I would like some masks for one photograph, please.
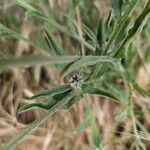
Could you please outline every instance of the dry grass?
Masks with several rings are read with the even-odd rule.
[[[25,140],[18,144],[15,150],[59,150],[63,149],[68,150],[89,150],[92,143],[93,143],[91,127],[87,127],[87,128],[80,132],[76,131],[77,126],[83,121],[86,116],[84,101],[90,99],[92,106],[92,110],[99,130],[101,135],[102,141],[104,145],[104,150],[119,150],[128,149],[128,146],[131,146],[130,150],[134,149],[134,142],[131,141],[135,138],[132,130],[132,121],[129,119],[122,124],[114,122],[114,116],[120,112],[121,108],[116,104],[110,101],[95,96],[91,96],[87,95],[88,96],[81,101],[68,111],[60,111],[56,113],[50,118],[39,128],[35,132],[28,136],[27,136]],[[51,82],[49,81],[54,81],[56,85],[60,85],[64,82],[58,72],[45,66],[38,66],[33,68],[17,69],[13,69],[9,71],[0,74],[0,144],[4,143],[11,137],[18,132],[28,124],[32,122],[42,114],[42,111],[37,110],[24,113],[20,115],[17,115],[18,106],[22,105],[26,102],[23,102],[23,98],[32,96],[34,93],[42,89],[46,89],[51,87]],[[150,132],[150,119],[149,112],[147,112],[147,108],[150,107],[150,99],[142,97],[135,93],[133,94],[134,104],[145,112],[143,116],[139,118],[140,121],[145,128]],[[28,53],[32,51],[28,44],[17,40],[15,46],[12,41],[7,41],[4,39],[0,39],[0,49],[8,48],[15,49],[12,55],[20,56],[24,53]],[[28,22],[21,20],[19,24],[19,31],[23,36],[28,38],[33,36],[33,31],[36,30],[36,25],[31,21]],[[142,68],[138,68],[139,72],[137,76],[137,79],[140,85],[147,90],[150,90],[150,77],[149,79],[150,72],[146,74]],[[56,2],[50,1],[52,9],[57,9],[59,14],[63,10],[66,4],[66,0],[57,0]],[[71,44],[67,36],[64,36],[63,40],[57,32],[56,35],[58,42],[66,48],[71,50]],[[109,1],[105,1],[103,7],[101,7],[102,4],[97,0],[93,3],[97,6],[95,7],[101,8],[99,13],[103,12],[103,16],[108,13],[107,9],[109,5]],[[150,149],[150,137],[141,131],[140,133],[140,137],[147,147],[147,149]],[[79,28],[78,32],[81,37],[84,35],[80,29],[80,13],[77,9],[76,23]],[[12,3],[5,0],[5,4],[0,7],[0,11],[4,11],[4,8]],[[81,44],[81,48],[84,56],[84,46]],[[44,11],[47,9],[41,6]],[[150,68],[148,64],[146,68]],[[15,10],[19,12],[21,10]],[[36,50],[33,51],[36,53]]]

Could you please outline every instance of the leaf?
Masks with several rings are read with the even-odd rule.
[[[124,122],[127,118],[129,114],[129,108],[126,108],[122,113],[118,115],[114,118],[116,120],[114,121],[120,122]]]
[[[114,40],[115,50],[113,53],[116,53],[117,49],[120,44],[125,38],[127,34],[129,26],[131,22],[131,17],[129,17],[125,20],[124,25],[125,26],[122,26],[120,31],[116,37],[115,42]]]
[[[99,130],[96,123],[95,118],[92,111],[91,102],[86,100],[85,102],[86,112],[89,119],[91,130],[92,128],[92,137],[94,145],[93,144],[93,149],[97,149],[102,150],[101,137],[99,131]]]
[[[2,24],[0,22],[0,37],[6,37],[20,39],[30,44],[32,43],[27,39],[23,37],[19,34],[16,32],[9,29]]]
[[[123,0],[112,0],[112,2],[111,7],[112,7],[115,18],[117,18],[118,19],[121,15],[121,8],[123,4]]]
[[[82,27],[83,31],[87,34],[89,38],[95,42],[96,42],[96,36],[94,32],[84,24],[82,22]]]
[[[43,50],[45,50],[46,53],[50,56],[52,56],[53,55],[52,50],[50,50],[49,46],[45,40],[41,35],[42,34],[36,34],[35,36],[35,40],[34,41],[37,46],[38,47]]]
[[[76,131],[80,132],[86,128],[90,125],[90,116],[91,115],[87,114],[84,120],[80,123],[76,129]]]
[[[67,91],[71,89],[72,88],[68,85],[61,85],[63,86],[59,86],[53,87],[50,89],[39,93],[27,99],[33,100],[31,99],[35,99],[43,96],[51,96],[51,97],[55,95],[55,94],[59,94]]]
[[[136,20],[133,27],[128,31],[128,35],[126,37],[118,50],[118,53],[117,51],[116,56],[119,55],[120,51],[125,47],[126,50],[128,48],[130,44],[136,36],[140,33],[141,33],[142,30],[144,26],[148,20],[150,16],[150,0],[148,1],[146,6],[142,12]]]
[[[74,71],[82,67],[87,66],[93,65],[101,62],[111,62],[112,64],[116,64],[116,60],[108,56],[86,56],[82,57],[67,67],[64,71],[63,75],[65,76]]]
[[[0,147],[1,150],[8,150],[13,148],[22,140],[30,133],[34,131],[36,129],[51,116],[60,108],[62,107],[71,99],[76,95],[78,91],[74,91],[72,92],[68,95],[61,101],[60,101],[49,110],[45,112],[42,116],[38,118],[33,122],[23,129],[18,133],[13,136],[13,138],[12,138],[6,143]]]
[[[139,0],[129,0],[131,1],[127,0],[124,4],[125,4],[124,7],[124,12],[123,16],[130,16],[134,9],[137,4],[138,4]]]
[[[15,57],[1,58],[0,61],[0,70],[5,70],[9,69],[13,67],[17,67],[25,65],[34,66],[40,64],[59,65],[64,64],[71,63],[75,61],[77,61],[77,62],[72,64],[75,69],[88,65],[90,65],[94,64],[98,62],[112,62],[114,65],[116,60],[112,58],[105,56],[100,56],[102,57],[96,56],[60,56],[62,57],[56,56],[51,57],[46,56],[30,55],[25,55],[27,56]],[[66,73],[71,72],[69,71],[75,70],[69,66],[69,67]],[[79,60],[80,59],[79,63],[77,60]],[[82,65],[79,64],[82,63]]]
[[[40,103],[34,103],[32,104],[24,105],[19,108],[18,113],[19,114],[23,113],[30,110],[38,109],[42,109],[47,110],[48,106],[48,104]]]
[[[131,50],[127,51],[127,52],[125,56],[125,68],[127,73],[126,74],[126,75],[128,79],[129,81],[130,79],[130,81],[135,79],[136,74],[136,70],[137,58],[138,54],[136,45],[135,44],[131,44],[129,48]]]
[[[109,68],[111,65],[109,62],[105,62],[103,63],[99,63],[95,66],[91,72],[90,79],[92,80],[98,78],[104,74]]]
[[[102,148],[100,148],[101,146],[101,142],[100,144],[101,139],[98,127],[97,128],[96,122],[94,118],[93,113],[90,119],[90,123],[92,128],[92,134],[94,142],[94,144],[96,148],[97,150],[97,148],[100,149]]]
[[[139,149],[146,150],[148,149],[146,148],[144,143],[142,142],[140,138],[138,138],[137,140],[136,138],[136,143],[139,147]]]
[[[65,27],[64,27],[61,25],[51,17],[45,14],[40,11],[36,10],[37,11],[32,11],[28,10],[28,12],[26,14],[39,19],[42,21],[44,21],[48,23],[54,27],[58,29],[63,32],[68,33],[68,32]]]
[[[143,96],[146,97],[150,97],[150,90],[149,92],[147,91],[146,91],[139,86],[138,83],[135,82],[132,84],[134,89]]]
[[[55,54],[56,55],[62,56],[63,55],[68,55],[67,51],[60,47],[60,46],[52,34],[45,28],[43,29],[46,36],[48,40],[48,42],[50,46],[50,47],[53,51]]]
[[[72,1],[74,8],[78,6],[80,4],[81,0],[72,0]]]
[[[28,14],[27,12],[28,15],[36,17],[42,20],[47,22],[54,27],[65,33],[71,37],[82,43],[88,48],[93,51],[95,51],[95,48],[93,47],[83,39],[82,39],[75,33],[69,32],[67,28],[64,27],[56,21],[51,17],[45,14],[33,7],[24,0],[15,0],[16,3],[22,7],[28,10]]]
[[[17,67],[25,65],[34,66],[39,64],[43,64],[44,66],[44,64],[55,65],[70,63],[82,57],[78,56],[60,56],[62,57],[57,56],[53,57],[43,56],[25,55],[27,56],[15,57],[1,58],[0,61],[0,71],[9,69],[15,67]]]
[[[118,98],[116,95],[109,92],[96,87],[95,88],[93,84],[86,84],[82,86],[82,90],[83,90],[85,94],[89,94],[96,95],[103,97],[109,98],[118,103],[119,103]]]
[[[121,16],[117,20],[115,23],[115,25],[112,32],[108,42],[105,49],[104,50],[103,54],[107,54],[109,51],[114,42],[114,41],[120,32],[120,31],[125,24],[127,20],[130,16],[139,0],[131,0],[127,8],[126,7],[126,12]]]
[[[107,84],[108,88],[112,91],[110,92],[113,93],[117,96],[117,98],[122,105],[123,106],[128,106],[129,102],[129,96],[127,92],[122,89],[118,87],[114,84],[110,82]]]
[[[51,17],[44,14],[40,12],[36,12],[30,11],[29,10],[28,15],[36,17],[43,20],[47,22],[54,27],[58,29],[69,36],[80,42],[86,46],[88,48],[93,51],[95,51],[95,48],[93,47],[87,42],[83,39],[80,38],[76,33],[72,32],[71,32],[66,28],[61,25],[52,18]]]
[[[13,0],[15,3],[23,7],[28,10],[34,11],[38,11],[37,10],[25,1],[23,0]]]
[[[108,17],[106,19],[105,24],[108,30],[109,27],[110,29],[110,23],[111,23],[113,18],[112,15],[112,10],[110,10],[109,13]]]
[[[59,93],[57,93],[51,97],[51,98],[48,103],[36,103],[36,102],[34,103],[22,106],[19,108],[19,113],[22,113],[26,111],[36,109],[36,108],[41,109],[49,110],[50,109],[55,105],[65,98],[65,97],[71,93],[72,89],[70,88],[69,90],[63,91]]]
[[[69,109],[75,104],[80,101],[83,97],[83,93],[81,92],[79,93],[75,96],[67,103],[61,108],[63,109]]]
[[[96,48],[96,52],[94,52],[98,55],[101,55],[104,42],[105,42],[105,36],[103,35],[105,35],[104,31],[105,33],[104,28],[104,23],[102,19],[101,18],[98,25],[97,34],[97,40],[99,44],[99,47]]]
[[[13,31],[10,29],[6,27],[2,24],[0,22],[0,37],[13,38],[13,39],[24,40],[22,41],[26,42],[32,46],[36,47],[37,48],[44,48],[44,50],[47,50],[43,47],[41,47],[41,45],[34,43],[28,39],[25,38],[18,33],[14,31]]]

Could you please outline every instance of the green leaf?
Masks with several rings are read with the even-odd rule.
[[[89,38],[95,42],[96,42],[95,39],[96,41],[96,36],[94,32],[84,24],[82,22],[82,27],[83,31],[87,34]]]
[[[19,108],[19,113],[22,113],[29,110],[38,109],[36,108],[40,109],[44,109],[47,110],[51,109],[51,108],[62,100],[69,94],[70,94],[72,90],[70,87],[70,89],[62,91],[59,93],[54,94],[56,95],[51,96],[51,98],[48,103],[37,103],[37,102],[30,104],[22,106]],[[65,103],[68,104],[68,103],[69,102]],[[71,98],[70,101],[72,100]]]
[[[112,58],[105,56],[98,57],[98,56],[64,56],[55,56],[51,57],[46,56],[42,56],[26,55],[27,56],[15,57],[1,58],[0,61],[0,70],[5,70],[9,69],[13,67],[17,67],[25,65],[34,66],[40,64],[59,65],[64,64],[71,63],[75,61],[77,62],[75,63],[74,63],[66,70],[66,74],[74,70],[87,65],[91,65],[95,64],[99,62],[112,62],[114,65],[116,60]],[[74,68],[70,68],[71,66],[76,67]],[[80,64],[81,62],[81,66]],[[80,61],[77,61],[78,60]]]
[[[118,103],[119,103],[118,98],[115,94],[109,92],[96,87],[92,84],[84,84],[82,87],[82,89],[86,95],[87,94],[98,95],[99,96],[109,98]]]
[[[117,51],[116,56],[120,53],[121,50],[125,47],[126,50],[128,48],[130,44],[136,36],[140,33],[141,33],[142,30],[144,26],[148,20],[150,16],[150,0],[148,1],[146,6],[142,12],[136,20],[133,27],[128,31],[128,35],[126,37],[118,50],[118,53]]]
[[[15,2],[22,7],[28,10],[28,14],[27,12],[28,15],[36,17],[44,21],[45,21],[54,27],[65,33],[71,37],[82,43],[88,48],[93,51],[95,51],[95,48],[93,47],[83,39],[82,39],[75,33],[69,32],[67,28],[64,27],[56,21],[51,17],[45,14],[33,7],[24,0],[16,0]]]
[[[128,19],[133,11],[135,7],[139,0],[131,0],[127,8],[126,7],[126,12],[122,15],[119,17],[115,23],[114,27],[108,42],[106,46],[106,48],[105,48],[103,53],[106,54],[108,53],[111,48],[112,44],[113,46],[114,41],[120,32],[120,31],[125,24]]]
[[[87,114],[84,120],[80,123],[76,129],[76,131],[80,132],[86,128],[90,125],[90,116],[91,118],[90,114]]]
[[[131,81],[131,80],[135,80],[136,73],[136,69],[137,61],[138,53],[137,48],[135,44],[131,44],[129,48],[131,50],[127,51],[127,52],[125,56],[125,66],[127,79]]]
[[[86,110],[87,115],[89,119],[91,130],[92,128],[92,137],[94,144],[92,147],[92,149],[97,149],[102,150],[101,138],[99,130],[96,123],[95,118],[93,114],[91,106],[91,102],[90,102],[86,100],[85,102]]]
[[[53,55],[52,50],[51,51],[47,42],[45,40],[41,35],[42,34],[36,34],[35,36],[35,40],[34,41],[36,46],[43,50],[50,56],[52,56]]]
[[[76,7],[78,6],[81,1],[82,0],[72,0],[73,6]]]
[[[69,109],[75,104],[80,101],[83,97],[83,92],[82,91],[80,92],[75,96],[67,103],[61,108],[63,109]]]
[[[0,22],[0,37],[6,37],[13,38],[17,39],[22,40],[30,44],[32,43],[27,39],[23,37],[19,34],[16,32],[9,29],[2,24]]]
[[[122,113],[118,115],[114,118],[115,120],[115,121],[119,122],[123,122],[128,118],[129,112],[129,108],[126,108]]]
[[[109,13],[108,17],[106,19],[105,24],[107,29],[110,28],[110,24],[111,24],[113,18],[112,15],[112,10],[110,10]]]
[[[104,23],[102,19],[101,18],[98,25],[97,34],[97,40],[99,44],[99,47],[96,48],[96,53],[97,55],[101,55],[102,50],[104,42],[105,42],[105,35],[104,31],[105,33],[104,28]]]
[[[46,36],[48,40],[48,42],[50,46],[50,48],[54,51],[52,52],[56,54],[54,55],[60,55],[58,56],[64,55],[68,55],[67,51],[60,47],[60,46],[52,34],[45,28],[43,29]]]
[[[27,111],[37,109],[41,109],[48,110],[49,105],[48,104],[40,103],[31,103],[33,104],[24,105],[19,108],[18,113],[19,114],[23,113]]]
[[[111,66],[110,62],[105,62],[103,63],[99,63],[95,66],[91,72],[90,78],[91,80],[96,79],[103,75],[109,68]]]
[[[125,21],[123,26],[122,26],[120,31],[116,37],[115,41],[114,42],[115,47],[113,48],[116,50],[113,50],[113,57],[114,55],[116,52],[117,50],[118,52],[117,48],[121,45],[120,44],[125,38],[127,34],[129,26],[131,22],[131,17],[128,17]]]
[[[41,20],[42,21],[49,23],[49,24],[63,32],[67,33],[67,32],[66,28],[61,25],[51,17],[45,14],[40,11],[36,10],[38,11],[31,11],[29,10],[26,14],[30,16],[32,16]]]
[[[135,82],[132,84],[134,89],[143,96],[146,97],[150,97],[150,91],[146,91],[139,86],[138,83]]]
[[[112,2],[111,7],[112,7],[115,18],[119,18],[121,15],[121,8],[123,4],[123,0],[112,0]]]
[[[0,37],[3,37],[16,39],[21,40],[28,43],[28,44],[37,48],[44,48],[44,50],[46,50],[45,47],[41,47],[41,44],[40,46],[38,42],[38,44],[34,43],[28,39],[25,38],[18,33],[14,31],[13,31],[10,29],[6,27],[2,24],[0,22]]]
[[[37,10],[25,1],[23,0],[13,0],[15,3],[23,7],[28,10],[34,11],[38,11]]]
[[[67,66],[66,70],[65,68],[63,75],[64,73],[64,77],[65,76],[74,71],[82,67],[87,66],[93,65],[101,62],[110,62],[115,65],[116,63],[116,59],[114,59],[108,56],[85,56],[83,57],[82,57],[73,63],[70,64],[72,65]]]
[[[93,47],[83,39],[80,38],[76,33],[72,32],[71,32],[66,28],[61,25],[52,18],[51,17],[46,15],[41,12],[38,12],[30,11],[29,10],[28,15],[36,17],[47,22],[54,27],[58,29],[62,32],[73,38],[78,41],[85,45],[85,46],[93,51],[95,51],[95,48]]]
[[[117,97],[117,98],[122,105],[123,106],[128,106],[129,104],[129,97],[128,93],[124,90],[118,87],[114,84],[110,82],[108,83],[107,84],[108,88],[110,89],[111,93],[114,93]]]
[[[1,145],[0,149],[3,150],[8,150],[13,148],[22,140],[30,133],[34,131],[36,129],[51,116],[60,108],[61,108],[71,99],[78,93],[78,90],[72,92],[68,95],[64,98],[64,99],[60,101],[50,109],[44,113],[41,117],[38,118],[33,122],[23,129],[18,133],[14,135],[15,136],[8,141],[8,142],[3,145]]]
[[[59,94],[67,91],[71,89],[72,88],[68,85],[61,85],[63,86],[59,86],[53,87],[50,89],[39,93],[27,99],[31,99],[30,100],[45,96],[51,96],[51,97],[55,95],[55,94]]]
[[[55,56],[51,57],[45,56],[39,56],[29,55],[25,55],[27,56],[15,57],[1,58],[0,61],[0,71],[5,70],[7,70],[14,67],[24,66],[28,65],[29,66],[34,66],[40,64],[44,65],[45,64],[51,65],[55,65],[70,63],[82,57],[78,56],[63,56],[59,57]]]
[[[101,139],[98,127],[97,128],[96,122],[94,118],[93,114],[90,115],[92,115],[90,119],[90,123],[92,128],[92,134],[94,142],[94,144],[96,148],[97,150],[97,148],[101,150],[100,146],[101,148],[101,142],[100,144]]]

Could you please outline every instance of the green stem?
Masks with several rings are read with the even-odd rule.
[[[141,141],[139,136],[138,133],[137,128],[136,121],[133,109],[135,108],[133,108],[132,95],[132,86],[130,82],[128,88],[129,86],[129,94],[130,108],[130,113],[133,125],[133,129],[136,139],[136,149],[139,150],[146,150],[145,147]]]

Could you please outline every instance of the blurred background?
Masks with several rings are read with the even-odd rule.
[[[134,150],[135,146],[133,142],[135,138],[133,132],[132,125],[132,121],[129,119],[122,123],[118,123],[114,121],[114,117],[121,112],[120,106],[113,102],[103,98],[87,95],[84,99],[67,111],[58,111],[33,133],[27,136],[22,142],[18,144],[15,150],[90,150],[94,142],[93,129],[91,125],[86,121],[89,113],[91,114],[96,127],[96,134],[100,135],[104,150]],[[47,66],[38,65],[35,67],[30,67],[10,69],[10,71],[0,72],[0,144],[6,143],[5,142],[23,128],[32,122],[42,114],[42,110],[29,111],[19,115],[17,113],[18,107],[27,103],[23,101],[23,99],[32,96],[40,91],[48,89],[54,85],[62,85],[64,81],[58,71]],[[25,9],[13,4],[12,0],[0,0],[0,23],[13,30],[19,33],[24,37],[35,43],[39,44],[41,48],[36,48],[23,41],[4,37],[0,37],[0,57],[19,56],[26,54],[40,54],[45,53],[42,49],[47,47],[42,40],[42,35],[41,28],[42,22],[30,17],[25,13]],[[83,38],[84,34],[82,31],[81,24],[83,23],[93,31],[95,31],[99,20],[107,17],[110,9],[111,0],[82,0],[76,8],[70,0],[27,0],[39,9],[50,15],[65,26],[72,26],[72,21],[76,25],[77,31],[80,37]],[[137,60],[137,65],[135,69],[136,73],[135,78],[142,88],[146,90],[150,90],[150,21],[149,21],[140,35],[137,37],[135,41],[139,56]],[[148,150],[150,149],[150,99],[134,93],[133,96],[133,100],[135,105],[140,111],[137,116],[140,122],[144,128],[146,132],[139,132],[140,137]],[[68,50],[68,51],[76,49],[86,49],[83,45],[75,41],[67,35],[62,33],[54,28],[51,28],[57,41],[63,48]],[[135,18],[144,7],[146,0],[141,1],[133,14]],[[89,106],[85,105],[87,100],[89,102]],[[144,68],[141,59],[147,69]]]

